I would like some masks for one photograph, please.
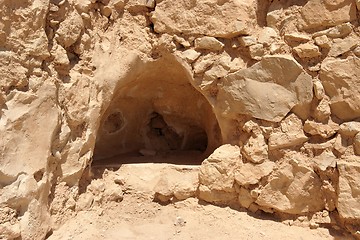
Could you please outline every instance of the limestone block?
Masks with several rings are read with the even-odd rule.
[[[176,1],[167,0],[159,2],[157,5],[154,12],[152,12],[151,19],[154,24],[155,33],[167,33],[200,34],[215,37],[231,38],[241,34],[249,34],[253,29],[256,23],[255,2],[254,0],[244,1],[240,2],[235,0],[227,1],[222,4],[218,1],[196,2]],[[226,17],[223,15],[226,11]]]
[[[257,184],[260,180],[262,178],[269,175],[273,170],[275,166],[275,162],[267,161],[260,164],[246,163],[238,169],[235,173],[235,181],[240,185],[244,186],[253,184]]]
[[[340,217],[344,219],[360,219],[360,195],[358,194],[360,191],[360,165],[358,160],[354,160],[358,162],[340,161],[336,164],[339,171],[338,196],[337,207]]]
[[[279,39],[279,34],[274,29],[274,28],[269,27],[265,27],[259,31],[258,36],[258,42],[264,45],[265,46],[270,46],[272,42],[277,41],[275,40]]]
[[[239,203],[242,207],[249,208],[252,203],[254,202],[254,200],[250,194],[249,190],[248,190],[244,188],[240,188],[239,195],[238,199]]]
[[[357,122],[354,121],[350,122],[346,122],[341,124],[340,126],[339,133],[344,136],[349,137],[353,137],[359,133],[360,131],[360,122]]]
[[[239,146],[233,146],[228,144],[221,146],[217,149],[205,160],[203,162],[200,168],[199,178],[200,184],[206,186],[208,189],[226,192],[235,192],[233,187],[234,183],[234,178],[235,170],[239,168],[242,164]]]
[[[326,122],[329,118],[331,114],[331,110],[330,108],[329,101],[328,97],[322,99],[314,111],[314,118],[318,121],[322,122]]]
[[[313,36],[314,37],[318,37],[324,35],[325,35],[332,38],[343,38],[349,35],[352,31],[352,25],[349,23],[344,23],[339,25],[338,25],[328,29],[314,33]]]
[[[314,93],[315,97],[319,100],[323,99],[325,95],[325,91],[323,86],[321,82],[322,81],[317,80],[315,81],[314,82]]]
[[[360,117],[360,86],[359,82],[360,70],[360,59],[355,57],[349,57],[345,59],[325,59],[321,65],[319,77],[325,89],[326,93],[330,98],[330,105],[332,113],[342,120],[350,121],[351,120]]]
[[[256,136],[251,136],[249,140],[247,141],[242,150],[243,155],[244,155],[247,160],[253,163],[261,163],[268,159],[268,147],[264,137],[262,134],[253,134]]]
[[[252,36],[241,36],[243,37],[239,37],[238,40],[241,45],[246,47],[256,44],[257,42],[256,38]]]
[[[223,49],[224,45],[223,43],[216,39],[217,38],[211,37],[206,36],[204,37],[203,37],[195,39],[195,48],[197,49],[201,49],[213,51],[219,51]]]
[[[294,50],[300,58],[304,59],[309,58],[313,58],[321,56],[321,52],[320,52],[318,47],[316,45],[309,43],[303,43],[305,44],[300,44],[300,45],[294,48]]]
[[[339,125],[331,121],[331,120],[325,123],[318,123],[310,120],[306,120],[306,121],[303,128],[306,133],[313,135],[318,135],[324,138],[329,138],[335,135],[339,129]]]
[[[321,35],[323,36],[319,36],[314,38],[315,44],[321,47],[322,48],[330,48],[332,43],[331,42],[327,36],[325,35]]]
[[[13,223],[13,224],[9,222],[5,222],[0,224],[0,237],[4,239],[12,240],[13,239],[17,239],[21,236],[21,232],[20,225],[19,223]]]
[[[359,156],[360,154],[360,133],[357,133],[355,136],[353,141],[354,153]]]
[[[265,54],[265,50],[263,44],[255,44],[250,46],[249,47],[249,52],[252,59],[257,60],[261,60],[261,59],[264,55]]]
[[[261,191],[259,196],[255,202],[260,206],[264,207],[273,208],[281,212],[293,214],[299,214],[309,212],[315,212],[324,209],[325,204],[321,192],[321,181],[316,173],[311,168],[301,164],[303,156],[299,154],[293,154],[289,161],[282,164],[277,171],[274,171],[269,178],[269,181]]]
[[[329,56],[334,57],[336,57],[349,51],[356,46],[359,42],[359,38],[353,37],[348,37],[344,39],[334,39],[329,54]]]
[[[288,148],[293,146],[300,145],[307,141],[308,137],[304,134],[303,129],[302,121],[295,114],[291,114],[285,119],[281,122],[281,128],[276,131],[275,131],[270,135],[269,140],[269,150],[277,149],[282,148]]]
[[[311,40],[311,37],[303,33],[293,32],[289,33],[286,33],[284,36],[285,40],[289,42],[297,42],[302,43],[307,42]]]
[[[329,27],[337,25],[343,23],[352,21],[356,19],[356,6],[354,0],[335,1],[311,0],[309,0],[304,6],[301,10],[301,14],[304,21],[303,29],[308,29],[322,27]]]
[[[65,48],[67,48],[75,43],[79,38],[82,31],[84,27],[83,25],[83,21],[81,17],[77,12],[78,11],[74,11],[73,13],[62,22],[60,24],[59,28],[56,32],[56,37],[55,37],[58,43]]]
[[[312,79],[292,57],[287,55],[276,55],[263,57],[261,61],[246,69],[243,69],[226,76],[223,81],[223,87],[218,91],[215,107],[225,115],[234,116],[238,114],[245,114],[257,118],[277,122],[284,118],[286,115],[294,106],[311,102],[313,96]]]

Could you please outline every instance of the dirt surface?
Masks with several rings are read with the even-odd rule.
[[[142,197],[131,195],[125,195],[122,202],[109,205],[105,209],[99,208],[95,208],[88,211],[81,211],[77,215],[56,231],[48,238],[49,240],[84,239],[142,239],[146,240],[171,239],[260,239],[297,239],[301,240],[312,239],[351,239],[353,238],[338,235],[324,228],[312,229],[293,226],[288,226],[283,223],[267,219],[262,215],[250,216],[248,213],[234,210],[228,207],[224,208],[210,205],[199,204],[197,199],[192,198],[187,200],[164,206]]]

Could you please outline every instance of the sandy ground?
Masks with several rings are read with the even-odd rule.
[[[77,212],[76,215],[55,231],[48,239],[53,240],[116,239],[162,240],[193,239],[199,240],[218,239],[277,239],[296,239],[300,240],[335,239],[353,239],[349,236],[345,236],[335,230],[323,228],[313,229],[306,227],[290,226],[276,220],[270,216],[249,213],[229,208],[210,205],[193,198],[165,205],[153,201],[153,191],[154,185],[161,176],[168,178],[175,175],[174,169],[179,169],[183,171],[185,166],[175,166],[166,164],[128,164],[113,172],[122,176],[127,188],[123,201],[119,202],[110,202],[104,205],[94,206],[88,210]],[[198,171],[198,166],[186,166],[190,171]],[[185,174],[183,179],[189,178]]]
[[[352,238],[339,235],[324,228],[312,229],[293,226],[288,226],[283,223],[272,220],[267,220],[262,217],[250,216],[248,213],[235,210],[228,207],[223,208],[211,205],[207,205],[199,204],[198,200],[193,198],[180,202],[163,206],[148,199],[126,195],[123,201],[119,203],[115,203],[106,207],[106,209],[96,208],[86,211],[79,212],[76,217],[67,222],[50,236],[48,240],[93,239],[120,239],[159,240],[194,239],[198,240],[219,239],[291,239],[307,240],[310,239],[314,240],[319,239],[352,239]]]

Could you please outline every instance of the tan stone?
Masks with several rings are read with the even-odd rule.
[[[244,186],[248,185],[257,184],[261,179],[262,178],[269,175],[273,170],[275,166],[275,162],[267,161],[260,164],[245,163],[245,164],[238,169],[235,173],[235,181],[240,185]]]
[[[310,168],[300,163],[302,160],[303,156],[295,153],[289,160],[289,162],[285,162],[269,177],[269,181],[261,191],[259,196],[255,202],[260,206],[264,207],[273,208],[281,212],[293,214],[299,214],[307,212],[315,212],[324,209],[324,201],[321,194],[321,181],[315,172]]]
[[[249,46],[249,52],[252,59],[257,60],[262,60],[260,59],[264,56],[265,52],[263,44],[256,44]]]
[[[256,44],[257,42],[256,38],[252,36],[242,36],[244,37],[239,37],[238,39],[241,45],[246,47]]]
[[[240,205],[245,208],[249,208],[250,206],[254,201],[254,200],[251,196],[248,190],[244,188],[240,188],[238,200]]]
[[[309,43],[303,43],[305,44],[300,44],[300,45],[294,48],[294,50],[300,58],[304,59],[309,58],[313,58],[321,56],[321,52],[320,52],[318,47],[316,45]]]
[[[330,7],[325,5],[322,0],[309,0],[301,10],[301,14],[304,21],[304,25],[302,26],[304,29],[308,29],[322,27],[328,27],[337,25],[343,23],[352,21],[356,19],[356,8],[355,4],[353,0],[345,0],[340,3],[336,2]]]
[[[327,36],[326,35],[322,35],[322,36],[315,37],[314,41],[316,42],[314,43],[323,48],[330,48],[332,43],[331,42]]]
[[[192,49],[189,49],[181,53],[181,56],[187,60],[187,61],[191,63],[193,62],[197,59],[198,59],[201,54],[201,53],[198,52]]]
[[[319,100],[323,99],[325,95],[325,91],[323,86],[321,82],[322,81],[317,80],[315,81],[314,82],[314,93],[315,97]]]
[[[305,73],[299,64],[291,57],[287,55],[276,55],[274,56],[266,56],[258,63],[249,68],[238,71],[225,77],[223,87],[219,90],[216,101],[215,106],[218,110],[223,112],[228,115],[245,114],[261,119],[279,122],[296,104],[306,103],[310,103],[313,94],[311,77]]]
[[[351,37],[347,37],[349,38],[341,39],[334,39],[334,40],[329,53],[329,56],[334,57],[336,57],[350,51],[353,48],[358,44],[359,40],[359,39]]]
[[[340,125],[339,133],[344,136],[349,137],[353,137],[359,133],[360,131],[360,122],[345,122]]]
[[[65,48],[66,48],[74,44],[79,38],[82,31],[84,27],[83,25],[83,21],[81,17],[77,12],[78,11],[74,11],[69,17],[64,20],[66,21],[61,22],[59,28],[56,32],[56,37],[55,37],[59,44]]]
[[[264,45],[265,46],[270,46],[272,42],[276,41],[279,37],[279,35],[275,29],[270,27],[265,27],[259,31],[258,40],[258,42]]]
[[[205,160],[203,162],[200,168],[199,179],[200,184],[206,186],[210,191],[212,190],[228,192],[234,192],[234,178],[235,170],[239,168],[242,164],[239,146],[234,146],[227,144],[228,145],[223,145],[217,149]]]
[[[10,222],[5,222],[0,224],[0,237],[4,239],[8,239],[10,240],[19,238],[21,235],[21,233],[20,224],[18,223],[11,224]]]
[[[331,110],[330,108],[329,101],[328,97],[322,99],[314,111],[314,115],[313,115],[316,120],[320,122],[326,122],[329,118],[331,114]]]
[[[360,196],[358,193],[360,190],[360,178],[359,180],[360,172],[360,166],[358,162],[352,162],[340,161],[336,164],[339,171],[338,196],[337,207],[339,214],[342,219],[360,219]]]
[[[217,38],[211,37],[206,36],[204,37],[203,37],[195,39],[195,48],[197,49],[201,49],[215,51],[219,51],[223,49],[224,45],[224,44],[216,39]]]
[[[360,74],[360,59],[355,57],[349,57],[346,59],[327,59],[322,63],[319,77],[325,89],[326,93],[330,98],[330,106],[333,114],[339,118],[348,121],[360,117],[360,102],[359,98],[360,94],[360,88],[358,83],[359,79],[358,77]]]
[[[304,127],[303,128],[306,133],[313,135],[318,135],[324,138],[329,138],[335,135],[339,129],[339,125],[335,123],[330,120],[329,122],[325,123],[319,123],[309,120],[308,120],[304,123]]]
[[[238,2],[233,0],[225,2],[224,4],[219,4],[215,1],[206,2],[200,2],[196,4],[181,1],[175,2],[169,0],[165,0],[157,4],[154,12],[152,12],[151,19],[154,24],[155,31],[159,33],[173,33],[196,34],[201,34],[214,37],[219,37],[230,38],[242,34],[248,34],[252,32],[256,21],[254,3],[255,1]],[[179,12],[179,9],[184,9],[184,11]],[[226,12],[226,18],[222,13]]]
[[[271,134],[268,143],[269,141],[269,150],[277,149],[282,148],[286,148],[302,144],[308,140],[308,136],[307,138],[305,134],[304,135],[302,121],[295,114],[291,114],[281,122],[281,128]]]
[[[356,155],[360,156],[360,133],[357,133],[354,138],[353,142],[354,152]]]
[[[305,34],[296,32],[291,32],[293,33],[286,33],[284,36],[285,40],[289,42],[297,42],[302,43],[307,42],[311,40],[311,37]]]
[[[352,25],[349,23],[344,23],[322,31],[317,32],[312,36],[315,37],[315,38],[320,36],[325,35],[332,38],[343,38],[349,35],[352,31]]]
[[[244,146],[241,152],[242,152],[244,157],[249,161],[253,163],[261,163],[268,159],[268,147],[264,137],[262,134],[253,134],[249,139]]]

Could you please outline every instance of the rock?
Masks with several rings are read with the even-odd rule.
[[[238,169],[235,173],[235,181],[241,186],[245,186],[249,185],[256,184],[264,177],[269,175],[273,170],[275,166],[275,162],[267,161],[260,164],[245,163],[245,164]]]
[[[324,209],[324,201],[321,192],[321,181],[316,173],[308,166],[301,164],[304,160],[304,156],[297,154],[292,154],[289,160],[280,165],[278,170],[274,171],[269,177],[269,181],[261,191],[259,196],[255,202],[262,207],[273,208],[281,212],[292,214],[300,214],[308,212],[315,212]]]
[[[201,57],[197,59],[193,66],[195,75],[196,74],[199,74],[204,72],[213,64],[215,60],[212,55],[205,55],[203,58],[201,55]]]
[[[321,170],[322,171],[326,171],[327,168],[334,168],[336,167],[337,159],[335,155],[329,150],[325,150],[319,155],[314,158],[315,163],[317,168]]]
[[[352,220],[360,218],[360,196],[358,193],[360,190],[360,165],[357,158],[356,162],[340,161],[336,164],[339,171],[338,196],[337,206],[336,206],[340,216],[343,220]]]
[[[359,46],[357,47],[356,47],[353,51],[355,55],[356,56],[360,58],[360,46]]]
[[[11,88],[21,89],[22,88],[29,84],[26,74],[27,73],[27,69],[22,66],[19,61],[16,60],[16,56],[15,53],[7,52],[3,51],[5,52],[0,52],[0,86],[2,87],[3,91],[7,91]],[[5,98],[3,101],[5,102]]]
[[[101,11],[102,15],[103,15],[108,18],[110,17],[112,13],[112,10],[109,6],[105,6],[101,8]]]
[[[281,126],[280,129],[275,130],[273,133],[272,132],[268,141],[269,145],[269,150],[284,148],[287,148],[302,144],[308,140],[308,136],[307,138],[305,134],[304,135],[302,121],[295,114],[291,114],[281,122]]]
[[[260,59],[264,56],[265,52],[263,44],[257,44],[249,46],[249,52],[252,59],[257,60],[262,60]]]
[[[242,152],[245,158],[249,161],[253,163],[261,163],[268,159],[268,147],[264,137],[261,133],[259,134],[255,134],[252,136],[250,138],[243,147]]]
[[[322,48],[330,48],[331,46],[331,42],[327,36],[326,35],[322,35],[322,36],[315,37],[314,41],[316,42],[314,43]]]
[[[151,16],[151,20],[154,24],[155,33],[167,33],[171,34],[175,33],[192,34],[199,34],[214,37],[232,38],[241,34],[248,34],[252,31],[256,21],[256,15],[254,5],[254,0],[246,1],[248,2],[227,1],[222,4],[217,3],[216,1],[208,2],[199,2],[195,4],[190,4],[182,1],[176,2],[166,0],[158,3]],[[186,9],[186,11],[179,12],[179,9]],[[223,13],[227,13],[225,18]]]
[[[224,114],[230,116],[235,116],[238,114],[245,114],[260,119],[277,122],[284,118],[286,115],[294,106],[311,102],[313,94],[312,83],[311,77],[305,73],[301,66],[290,56],[284,55],[264,56],[261,61],[248,68],[237,71],[226,76],[223,81],[223,87],[219,89],[214,107]],[[269,89],[266,92],[262,89]]]
[[[57,36],[55,37],[57,41],[62,47],[67,48],[74,44],[79,38],[82,31],[84,27],[83,25],[83,21],[80,15],[75,11],[73,13],[62,22],[60,24],[59,28],[56,32]]]
[[[256,38],[252,36],[242,36],[244,37],[239,37],[238,40],[241,45],[241,46],[248,47],[252,45],[255,45],[257,42]]]
[[[341,134],[338,134],[335,139],[334,148],[339,154],[340,155],[344,155],[347,150],[347,145],[345,140],[342,136]]]
[[[163,203],[169,200],[174,197],[178,200],[184,200],[191,197],[195,197],[199,184],[199,171],[194,169],[189,170],[189,169],[173,168],[165,175],[161,175],[159,179],[154,188],[155,196],[160,197],[159,201],[161,198]]]
[[[235,191],[234,186],[234,176],[235,172],[242,164],[239,146],[234,146],[227,144],[228,145],[223,145],[216,149],[207,159],[203,161],[200,168],[199,179],[200,185],[206,186],[211,192],[213,190],[223,192],[230,192],[230,193]]]
[[[267,13],[266,18],[267,26],[274,28],[276,28],[277,27],[277,23],[280,21],[282,13],[283,13],[282,9],[276,9],[274,10],[269,10]]]
[[[191,44],[183,38],[176,35],[174,35],[174,41],[175,41],[180,44],[184,47],[187,48],[191,46]]]
[[[27,212],[25,212],[20,221],[21,229],[21,238],[25,240],[41,239],[45,239],[45,237],[50,230],[51,229],[50,224],[51,224],[50,219],[50,215],[45,207],[35,199],[33,199],[29,205]]]
[[[264,27],[264,28],[260,30],[258,37],[258,42],[264,45],[265,46],[270,46],[272,42],[273,42],[279,38],[279,34],[273,29],[275,28],[268,27]]]
[[[323,99],[325,95],[325,91],[323,86],[321,82],[322,81],[317,80],[315,81],[314,82],[314,93],[315,97],[319,100]]]
[[[339,133],[344,136],[349,137],[353,137],[359,133],[360,131],[360,122],[356,122],[352,121],[354,122],[346,122],[341,124],[340,126]]]
[[[120,186],[114,183],[115,184],[107,185],[105,190],[104,192],[104,196],[107,201],[121,202],[123,199],[123,192]]]
[[[186,225],[186,221],[181,217],[177,217],[174,223],[174,226],[178,226],[183,227]]]
[[[322,27],[330,27],[355,20],[356,18],[356,7],[353,0],[346,0],[339,2],[335,2],[333,6],[329,6],[321,0],[309,0],[301,9],[301,14],[304,21],[302,28],[305,29],[312,29]]]
[[[300,45],[294,48],[294,50],[300,58],[304,59],[309,58],[315,58],[321,56],[321,52],[320,52],[318,47],[316,45],[309,43],[303,43],[305,44],[300,44]]]
[[[17,223],[12,224],[9,222],[5,222],[0,224],[0,237],[3,239],[9,239],[7,240],[17,239],[21,236],[20,225],[21,224]]]
[[[356,155],[360,156],[360,133],[357,133],[354,138],[353,142],[354,152]]]
[[[61,45],[55,44],[54,45],[51,51],[51,54],[54,58],[55,65],[56,64],[63,66],[68,66],[70,63],[70,61],[68,57],[67,52]]]
[[[78,11],[81,12],[89,12],[89,11],[91,7],[92,2],[89,0],[76,0],[75,2],[75,6]]]
[[[311,135],[318,135],[322,137],[323,138],[329,138],[335,135],[339,129],[339,125],[335,123],[330,120],[330,121],[324,124],[325,123],[319,123],[309,120],[308,119],[305,123],[303,128],[305,132]]]
[[[360,75],[360,59],[355,57],[349,57],[345,59],[325,59],[321,65],[319,77],[325,89],[326,93],[330,98],[330,105],[332,113],[339,118],[346,121],[349,121],[360,117],[360,89],[359,80],[358,76]]]
[[[94,201],[94,196],[90,193],[84,193],[80,195],[79,196],[76,203],[76,211],[84,211],[90,209]]]
[[[352,25],[349,23],[344,23],[334,27],[318,32],[317,31],[314,35],[313,33],[313,37],[318,37],[324,35],[325,35],[332,38],[343,38],[349,35],[352,31]]]
[[[195,39],[195,48],[197,49],[201,49],[213,51],[219,51],[223,49],[224,45],[224,44],[216,39],[217,38],[211,37],[206,36],[204,37],[203,37]]]
[[[312,38],[307,35],[302,33],[295,32],[291,32],[293,33],[286,33],[284,36],[285,40],[289,42],[294,42],[303,43],[307,42],[311,40],[311,39]]]
[[[330,51],[328,55],[332,57],[336,57],[350,51],[353,48],[357,45],[359,40],[357,38],[349,37],[348,38],[342,39],[334,39]]]
[[[326,97],[322,99],[314,111],[314,115],[313,116],[317,121],[322,122],[326,122],[329,118],[331,114],[331,111],[329,103],[329,99],[330,98]]]
[[[356,0],[356,5],[358,10],[360,11],[360,0]]]
[[[241,206],[245,208],[249,208],[249,207],[254,201],[254,200],[250,194],[248,190],[242,187],[241,186],[239,193],[238,201]]]

